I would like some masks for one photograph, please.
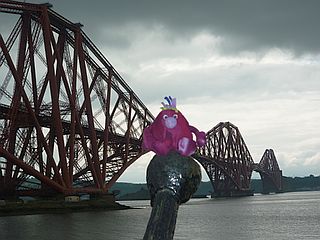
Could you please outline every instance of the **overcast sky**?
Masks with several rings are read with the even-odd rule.
[[[185,116],[191,124],[204,131],[208,131],[221,121],[230,121],[239,128],[255,162],[259,162],[266,148],[273,148],[279,164],[286,176],[320,175],[320,138],[319,133],[320,109],[320,1],[274,0],[246,0],[222,1],[204,0],[198,1],[182,0],[178,1],[122,0],[109,1],[67,0],[51,1],[54,10],[73,22],[81,22],[86,33],[127,82],[154,115],[158,114],[161,102],[167,94],[177,98],[178,108]],[[144,183],[146,166],[153,154],[149,154],[132,165],[119,180]]]

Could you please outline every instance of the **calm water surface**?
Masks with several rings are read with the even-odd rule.
[[[230,199],[194,199],[183,205],[179,209],[175,235],[176,240],[188,239],[205,240],[239,240],[243,239],[250,240],[266,239],[270,240],[299,239],[307,239],[320,240],[320,192],[299,192],[273,195],[257,195],[249,197]],[[115,211],[33,215],[23,216],[0,217],[0,240],[18,240],[22,239],[35,240],[73,240],[142,239],[150,214],[149,201],[132,201],[121,203],[141,208],[135,209]]]

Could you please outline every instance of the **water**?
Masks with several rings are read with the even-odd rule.
[[[179,240],[191,239],[196,240],[239,240],[243,239],[250,240],[262,240],[307,239],[320,240],[320,192],[297,192],[272,195],[257,195],[249,197],[230,199],[194,199],[183,205],[179,209],[175,235],[174,239]],[[121,202],[141,209],[135,209],[114,211],[32,215],[20,216],[0,217],[0,240],[19,240],[23,239],[34,240],[84,240],[91,239],[96,240],[121,239],[125,240],[142,239],[150,214],[149,201]]]

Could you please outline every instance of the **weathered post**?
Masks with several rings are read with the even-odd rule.
[[[151,197],[151,202],[152,210],[145,234],[143,240],[168,240],[173,239],[179,205],[188,201],[194,192],[196,191],[201,180],[201,173],[199,165],[190,156],[183,156],[173,150],[164,156],[155,155],[148,166],[147,173],[147,183]]]
[[[199,165],[190,156],[195,152],[197,147],[205,146],[206,138],[205,133],[190,125],[183,115],[176,107],[176,99],[170,96],[164,98],[168,103],[166,104],[162,102],[162,110],[157,116],[152,124],[144,129],[142,148],[147,151],[152,151],[156,153],[149,165],[147,171],[147,183],[151,197],[151,206],[153,207],[144,237],[144,240],[168,240],[173,239],[179,205],[188,201],[197,188],[201,180],[201,173]]]

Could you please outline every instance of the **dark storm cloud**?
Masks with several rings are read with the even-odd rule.
[[[53,9],[75,22],[80,22],[85,25],[84,30],[95,36],[99,43],[103,41],[123,48],[130,44],[130,35],[112,36],[112,31],[130,23],[134,23],[148,27],[158,24],[162,25],[176,38],[187,38],[193,34],[203,30],[209,31],[215,35],[222,36],[225,40],[221,46],[223,51],[229,53],[241,51],[262,50],[274,47],[289,49],[298,54],[306,52],[320,51],[320,29],[317,25],[320,21],[320,1],[314,0],[303,1],[299,0],[242,0],[236,1],[226,0],[220,1],[210,0],[194,1],[188,0],[180,1],[164,0],[160,1],[138,0],[97,1],[71,0],[67,1],[58,0],[52,1]]]

